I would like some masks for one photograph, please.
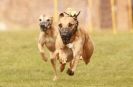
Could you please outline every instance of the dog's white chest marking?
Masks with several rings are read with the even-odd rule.
[[[68,43],[70,44],[67,44],[68,49],[69,48],[73,48],[73,44],[72,43]]]

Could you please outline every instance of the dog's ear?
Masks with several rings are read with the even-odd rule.
[[[64,13],[60,13],[59,15],[59,19],[60,18],[64,17]]]
[[[72,17],[72,15],[66,12],[63,13],[66,15]]]
[[[53,17],[50,17],[51,21],[53,21]]]
[[[77,19],[78,15],[79,17],[80,12],[80,10],[78,13],[74,14],[74,16],[73,17]]]

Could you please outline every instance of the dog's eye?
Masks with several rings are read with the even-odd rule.
[[[50,20],[51,19],[47,19],[48,23]]]
[[[39,21],[42,21],[42,19],[39,19]]]
[[[73,25],[74,24],[70,23],[69,22],[68,27],[72,27]]]
[[[61,29],[62,27],[62,25],[61,23],[58,25]]]

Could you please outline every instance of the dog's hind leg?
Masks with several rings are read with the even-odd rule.
[[[47,61],[47,56],[46,58],[45,53],[43,47],[44,44],[38,43],[38,48],[41,56],[44,61]]]
[[[83,52],[82,56],[85,63],[86,64],[88,64],[89,63],[94,50],[94,46],[92,40],[88,38],[87,38],[83,48],[84,48],[83,51]]]
[[[51,59],[51,63],[54,70],[55,75],[53,79],[53,81],[56,81],[58,78],[56,68],[56,60],[58,55],[59,54],[55,51],[52,56]]]

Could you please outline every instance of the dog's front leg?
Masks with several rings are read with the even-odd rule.
[[[46,58],[45,53],[43,47],[44,43],[38,42],[38,48],[41,56],[44,61],[47,61],[47,56]]]
[[[70,75],[74,75],[74,73],[76,69],[77,66],[82,54],[83,50],[83,44],[82,46],[83,41],[81,40],[80,40],[74,45],[76,46],[72,48],[74,58],[73,59],[70,63],[70,67],[67,71],[68,74]]]
[[[65,68],[66,62],[65,64],[61,64],[60,68],[60,72],[63,72]]]
[[[52,55],[51,60],[52,68],[53,66],[55,77],[54,75],[53,81],[56,81],[58,78],[56,68],[56,61],[58,54],[58,52],[56,50]]]
[[[74,73],[78,64],[80,57],[81,56],[78,56],[70,62],[70,67],[67,71],[67,74],[71,76],[75,74]]]

